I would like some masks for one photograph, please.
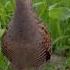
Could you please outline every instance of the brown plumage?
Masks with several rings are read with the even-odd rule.
[[[30,70],[28,69],[33,68],[36,70],[38,69],[35,69],[41,67],[39,66],[45,63],[49,58],[50,60],[51,52],[51,41],[50,36],[47,30],[43,25],[42,23],[38,18],[34,12],[33,13],[31,2],[33,1],[29,0],[16,0],[16,10],[13,18],[8,27],[8,29],[4,35],[3,40],[3,51],[8,59],[9,59],[12,65],[14,70]]]

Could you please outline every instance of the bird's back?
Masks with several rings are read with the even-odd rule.
[[[49,59],[50,59],[50,54],[51,56],[50,52],[51,48],[51,44],[50,37],[48,31],[44,28],[45,27],[40,24],[32,25],[34,24],[31,25],[32,27],[28,29],[28,33],[23,30],[20,30],[24,28],[21,28],[16,30],[13,28],[10,29],[9,27],[9,29],[5,35],[4,38],[4,47],[3,45],[6,54],[7,56],[15,66],[19,67],[20,65],[21,68],[25,66],[38,66],[45,62]]]

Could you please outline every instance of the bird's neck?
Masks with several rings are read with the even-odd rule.
[[[25,19],[24,20],[29,18],[31,16],[32,10],[32,0],[16,0],[16,6],[15,15],[15,19],[21,20]]]
[[[11,36],[12,34],[12,38],[15,38],[15,40],[19,40],[18,41],[23,38],[25,39],[23,40],[29,40],[27,39],[31,40],[33,38],[29,38],[33,36],[31,36],[32,32],[31,32],[33,27],[34,30],[35,21],[36,22],[34,18],[34,12],[32,10],[32,4],[31,6],[32,3],[31,2],[33,1],[29,0],[16,0],[16,8],[15,13],[10,25],[9,26],[9,31],[10,31],[9,34],[12,32]],[[10,30],[10,29],[11,29],[12,30]],[[33,32],[34,32],[34,31],[33,30]],[[30,35],[30,36],[29,37],[29,35]],[[17,36],[17,37],[16,38],[16,36]]]

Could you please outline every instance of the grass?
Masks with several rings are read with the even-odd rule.
[[[51,35],[52,39],[53,53],[55,53],[55,54],[63,57],[67,57],[66,58],[63,64],[62,65],[63,68],[58,70],[70,70],[70,0],[52,0],[54,1],[50,0],[33,0],[33,6],[38,15],[40,16],[43,21],[44,22],[46,22],[43,24],[48,26],[48,29]],[[4,57],[1,51],[1,40],[4,33],[8,24],[11,19],[11,17],[13,14],[15,7],[15,1],[13,0],[0,0],[0,70],[9,70],[9,64],[8,60]],[[56,65],[51,63],[52,64],[48,64],[46,69],[44,70],[57,70],[56,67],[57,67]]]

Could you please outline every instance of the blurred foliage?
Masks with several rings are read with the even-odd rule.
[[[48,29],[51,35],[52,39],[53,53],[57,54],[58,55],[65,56],[67,59],[65,61],[62,69],[58,69],[61,70],[70,70],[70,0],[33,0],[33,7],[37,13],[45,23],[43,24],[48,26]],[[9,67],[9,62],[3,55],[1,51],[1,40],[4,33],[6,29],[7,25],[11,19],[12,16],[14,12],[15,6],[15,0],[0,0],[0,70],[10,70]],[[55,67],[55,65],[49,64],[48,64],[47,68],[44,70],[57,70]]]

